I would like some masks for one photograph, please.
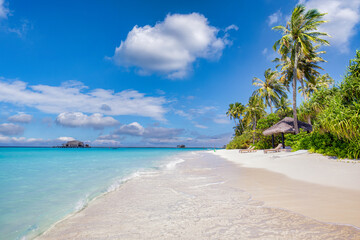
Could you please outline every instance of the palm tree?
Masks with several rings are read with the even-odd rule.
[[[299,89],[299,92],[302,92],[303,97],[304,95],[304,100],[307,101],[313,93],[317,91],[321,88],[329,88],[334,82],[334,80],[328,75],[330,74],[323,74],[325,75],[321,75],[315,78],[311,78],[305,81],[305,83],[306,83],[304,87]]]
[[[302,118],[308,122],[309,124],[313,124],[311,122],[311,118],[315,113],[315,112],[312,106],[310,101],[304,101],[306,102],[302,102],[302,103],[299,107],[299,117]]]
[[[263,102],[260,96],[256,95],[250,96],[248,104],[246,106],[244,119],[247,123],[247,125],[252,126],[253,132],[253,145],[255,142],[255,132],[258,119],[259,119],[265,115],[265,111],[264,109],[265,107]]]
[[[315,9],[313,9],[306,11],[304,5],[297,5],[293,11],[291,17],[286,26],[277,26],[272,29],[281,31],[283,35],[282,38],[275,42],[274,47],[273,45],[274,50],[279,52],[283,59],[287,56],[292,64],[292,80],[293,102],[293,108],[294,122],[295,134],[299,133],[297,121],[296,100],[296,94],[298,77],[299,59],[303,56],[307,57],[315,53],[313,43],[323,45],[329,45],[328,41],[321,38],[321,36],[330,36],[326,33],[316,31],[319,26],[327,21],[320,20],[326,14],[321,14]]]
[[[279,73],[276,71],[272,71],[270,68],[265,71],[264,75],[265,79],[264,81],[258,78],[253,78],[253,85],[259,87],[253,94],[257,94],[263,98],[265,102],[265,105],[270,108],[271,113],[273,113],[272,104],[273,103],[277,104],[278,103],[281,96],[286,96],[285,89],[284,87],[278,80]]]
[[[226,115],[231,119],[229,120],[233,119],[236,127],[236,121],[237,115],[235,111],[235,104],[231,103],[230,105],[229,103],[229,107],[227,113],[226,111]]]
[[[277,107],[277,110],[275,112],[280,116],[278,117],[283,118],[289,115],[290,112],[291,114],[292,108],[290,106],[291,104],[287,97],[283,96],[284,97],[281,97],[279,102],[276,107]]]
[[[226,113],[227,116],[234,120],[235,126],[235,130],[238,130],[240,134],[243,132],[244,128],[242,120],[242,117],[244,113],[245,107],[244,105],[238,102],[234,103],[236,104],[229,104],[229,108],[227,112]],[[238,125],[236,121],[236,119],[239,119],[239,124],[240,128],[237,127]]]
[[[305,56],[304,54],[300,54],[298,62],[297,77],[301,84],[301,89],[305,88],[304,87],[304,80],[313,81],[313,79],[321,75],[318,71],[318,69],[324,70],[317,64],[323,62],[327,62],[319,55],[327,52],[321,51],[315,52],[319,47],[319,45],[316,46],[314,46],[313,50],[310,55]],[[279,64],[275,67],[280,69],[280,82],[286,86],[289,92],[289,86],[292,81],[293,77],[293,66],[294,62],[292,60],[289,56],[286,55],[279,58],[274,59],[273,62],[278,62]]]

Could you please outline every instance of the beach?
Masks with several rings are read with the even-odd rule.
[[[341,162],[316,154],[310,154],[306,152],[265,154],[261,151],[254,153],[239,154],[236,150],[218,150],[214,151],[188,152],[180,155],[181,160],[162,170],[145,173],[124,183],[116,190],[108,193],[92,201],[82,210],[57,223],[36,239],[360,239],[360,203],[360,188],[355,184],[359,182],[360,164]]]

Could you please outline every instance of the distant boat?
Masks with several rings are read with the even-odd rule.
[[[177,148],[185,148],[185,145],[177,145]]]

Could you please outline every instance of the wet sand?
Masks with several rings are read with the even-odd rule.
[[[331,187],[308,183],[292,179],[280,174],[260,169],[245,168],[208,152],[194,152],[181,155],[185,162],[178,164],[176,168],[147,174],[129,181],[124,184],[117,190],[92,201],[84,210],[60,222],[37,239],[360,239],[360,229],[353,226],[340,225],[343,223],[350,223],[355,225],[359,223],[360,207],[356,202],[360,197],[360,191]],[[302,211],[308,208],[311,212],[317,209],[317,218],[311,217]],[[341,224],[325,223],[330,221]],[[334,208],[333,204],[342,208]]]

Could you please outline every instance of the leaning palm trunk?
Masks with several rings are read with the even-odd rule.
[[[297,76],[298,59],[297,48],[296,44],[295,46],[295,59],[294,63],[293,78],[293,106],[294,124],[295,134],[298,134],[299,132],[297,118],[296,101],[296,94],[297,88],[296,90]]]
[[[244,130],[244,126],[241,118],[239,116],[239,126],[240,124],[242,131],[241,129],[241,134],[242,134]]]

